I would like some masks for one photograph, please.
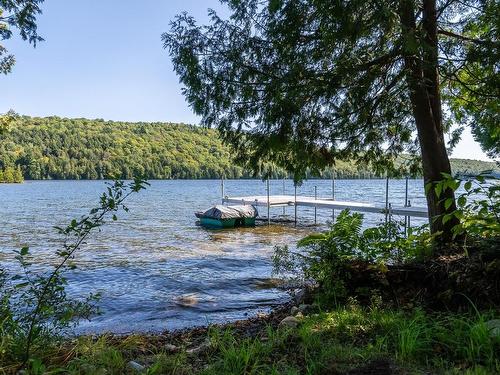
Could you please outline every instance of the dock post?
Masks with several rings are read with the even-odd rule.
[[[333,169],[332,174],[332,200],[335,201],[335,172]],[[335,211],[336,210],[332,209],[332,223],[334,222],[335,218]]]
[[[270,188],[269,175],[267,178],[267,209],[268,225],[270,225]]]
[[[225,194],[224,187],[224,175],[222,175],[221,178],[221,190],[222,198],[221,203],[224,204],[224,198]]]
[[[294,203],[295,219],[295,227],[297,224],[297,186],[295,182],[294,185]]]
[[[388,201],[389,187],[389,178],[387,174],[386,176],[386,184],[385,201],[385,224],[389,223],[388,222],[388,213],[389,205]]]
[[[316,226],[317,222],[317,208],[315,203],[314,210],[314,223]],[[315,200],[317,200],[317,188],[316,184],[314,188],[315,194]]]
[[[386,232],[388,236],[388,240],[391,240],[392,238],[392,233],[393,233],[391,229],[390,230],[390,225],[392,221],[391,210],[392,212],[392,205],[393,204],[389,203],[388,208],[388,219],[389,227],[386,227]],[[399,255],[399,248],[398,250],[398,257]]]
[[[408,216],[408,233],[410,232],[411,222],[411,218],[412,217]],[[408,204],[407,207],[411,207],[411,202],[412,201],[408,200]]]
[[[283,195],[285,195],[285,178],[283,178]],[[286,213],[286,208],[284,205],[282,211],[283,217]]]
[[[409,207],[407,206],[408,200],[408,177],[406,177],[405,186],[405,202],[404,207]],[[408,216],[405,216],[405,221],[404,226],[405,236],[407,236],[407,230],[408,220]]]

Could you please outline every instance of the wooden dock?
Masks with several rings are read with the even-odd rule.
[[[352,211],[393,215],[398,215],[402,216],[428,218],[428,212],[426,207],[412,207],[396,206],[390,205],[387,207],[376,204],[334,200],[330,198],[317,198],[305,196],[273,195],[271,196],[255,196],[233,197],[225,196],[222,200],[223,203],[252,205],[262,207],[285,207],[289,206],[296,207],[310,207],[320,209],[339,210],[348,209]]]

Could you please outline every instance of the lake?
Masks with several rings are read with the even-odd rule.
[[[165,181],[150,181],[151,186],[128,200],[129,213],[120,212],[118,221],[109,223],[98,233],[94,233],[78,253],[76,260],[79,268],[69,274],[69,293],[80,297],[90,292],[99,292],[103,295],[99,303],[102,314],[79,326],[78,333],[113,331],[117,333],[160,331],[240,319],[265,311],[289,299],[287,292],[273,287],[271,258],[274,246],[286,244],[293,246],[297,240],[313,230],[325,230],[332,211],[318,210],[318,226],[313,227],[314,209],[298,208],[299,225],[285,224],[260,225],[256,227],[225,230],[208,230],[196,225],[195,211],[203,210],[221,201],[221,183],[217,180],[169,180]],[[71,220],[86,213],[97,204],[99,196],[105,189],[104,181],[28,181],[23,184],[0,184],[0,267],[13,270],[16,266],[13,251],[29,244],[37,267],[46,268],[58,260],[52,253],[61,245],[61,239],[52,226],[66,226]],[[336,199],[385,204],[385,180],[336,180]],[[266,184],[259,180],[225,180],[225,194],[231,196],[266,194]],[[298,194],[313,196],[316,185],[319,197],[331,197],[331,180],[308,180],[298,190]],[[404,205],[405,180],[390,180],[389,201],[395,205]],[[409,180],[409,197],[413,206],[425,206],[422,180]],[[384,220],[383,215],[365,214],[365,225],[374,225]],[[271,194],[283,194],[283,182],[280,180],[271,180]],[[293,182],[288,179],[285,183],[285,194],[293,194]],[[270,210],[273,216],[282,215],[282,208],[275,208]],[[423,220],[412,219],[412,224],[422,224]],[[293,216],[293,206],[285,213]],[[261,208],[264,217],[268,209]]]

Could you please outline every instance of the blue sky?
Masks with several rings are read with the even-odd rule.
[[[196,124],[200,121],[191,111],[181,93],[181,87],[173,71],[168,52],[162,48],[161,33],[169,29],[169,21],[182,11],[186,11],[202,23],[207,21],[207,9],[212,8],[224,15],[226,9],[216,0],[145,0],[141,1],[121,0],[47,0],[42,4],[43,14],[39,18],[39,33],[46,39],[35,49],[16,37],[4,43],[6,48],[16,56],[17,62],[11,75],[0,76],[1,93],[0,114],[12,109],[21,114],[40,116],[82,117],[129,121],[162,121],[192,123]],[[467,131],[452,156],[459,157],[489,160]]]

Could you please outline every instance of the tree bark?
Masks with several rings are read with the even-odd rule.
[[[436,0],[423,0],[423,6],[422,19],[423,35],[418,39],[415,11],[413,0],[402,0],[400,6],[400,14],[403,34],[407,45],[404,51],[404,60],[413,113],[417,129],[420,146],[424,180],[425,185],[430,183],[432,187],[426,193],[431,233],[443,232],[439,237],[439,242],[447,243],[452,241],[452,227],[459,222],[455,217],[443,224],[442,216],[456,210],[454,191],[449,188],[442,192],[440,196],[436,196],[433,183],[443,179],[442,173],[452,174],[445,143],[442,122],[442,112],[439,86],[438,61],[437,20]],[[446,209],[443,202],[448,198],[453,198],[453,204]]]

